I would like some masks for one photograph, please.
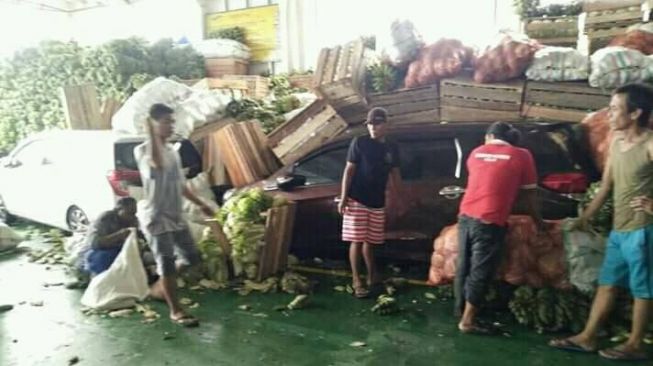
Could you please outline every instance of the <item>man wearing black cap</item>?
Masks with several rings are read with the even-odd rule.
[[[401,181],[399,170],[399,155],[397,145],[386,140],[387,119],[387,111],[382,108],[374,108],[369,111],[365,124],[370,135],[354,138],[350,145],[347,158],[347,163],[343,174],[341,198],[338,208],[339,213],[343,216],[343,227],[342,240],[351,242],[349,256],[352,272],[354,295],[360,299],[369,296],[369,288],[377,283],[377,274],[375,268],[373,252],[373,246],[384,243],[385,223],[385,194],[388,177],[391,177],[392,185],[396,188],[400,187]],[[363,285],[359,273],[359,265],[361,253],[365,261],[368,273],[367,280],[367,289]]]

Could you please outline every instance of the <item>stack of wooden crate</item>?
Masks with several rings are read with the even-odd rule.
[[[267,138],[261,129],[260,124],[256,121],[247,121],[229,124],[218,131],[214,136],[219,153],[223,161],[230,179],[234,187],[241,187],[256,182],[269,176],[280,168],[280,163],[268,146]]]
[[[318,64],[314,79],[314,84],[317,94],[326,99],[347,123],[354,124],[364,122],[367,110],[367,104],[364,92],[364,82],[366,65],[365,58],[365,48],[362,40],[350,42],[343,46],[322,49],[318,60]]]
[[[368,102],[371,107],[383,107],[388,111],[390,122],[394,124],[427,123],[431,123],[439,121],[440,117],[440,97],[438,84],[427,86],[411,89],[405,89],[384,93],[372,94],[368,96]]]
[[[268,95],[269,91],[269,78],[261,76],[253,75],[225,75],[221,78],[228,81],[243,81],[246,83],[248,90],[248,95],[253,98],[258,99],[263,99]]]
[[[297,115],[277,128],[268,135],[268,141],[276,156],[285,164],[290,163],[303,156],[312,150],[319,147],[346,130],[347,124],[331,106],[324,100],[318,99]]]
[[[605,107],[609,104],[610,98],[610,92],[602,89],[590,87],[586,82],[541,82],[527,81],[522,112],[523,117],[546,120],[579,122],[585,117],[588,112],[594,111]]]
[[[290,75],[288,78],[291,86],[295,88],[300,88],[308,90],[313,90],[314,75],[310,74],[296,74],[294,75]]]
[[[586,1],[583,6],[584,14],[584,29],[587,39],[587,51],[590,54],[601,48],[605,47],[614,37],[625,33],[629,26],[639,23],[648,21],[650,16],[650,12],[648,4],[649,0],[601,0],[599,1]]]
[[[548,17],[528,18],[525,23],[525,32],[530,38],[535,39],[539,42],[546,45],[553,46],[571,47],[575,48],[577,44],[578,34],[578,16],[565,16],[563,17]]]
[[[208,77],[217,78],[221,77],[225,75],[246,75],[248,70],[248,61],[246,60],[234,58],[205,58],[205,67],[206,73]]]
[[[442,121],[451,122],[469,122],[476,121],[480,122],[489,121],[517,121],[521,119],[520,113],[523,95],[524,85],[524,80],[515,80],[502,83],[481,84],[475,82],[467,75],[454,78],[442,80],[440,86],[440,112]]]

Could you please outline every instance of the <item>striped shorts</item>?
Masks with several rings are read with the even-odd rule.
[[[343,217],[343,221],[342,240],[352,242],[363,242],[371,244],[382,244],[384,241],[385,225],[385,208],[370,208],[356,201],[349,198]]]

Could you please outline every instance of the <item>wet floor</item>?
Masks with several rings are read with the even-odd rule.
[[[136,313],[126,318],[113,318],[82,314],[79,303],[81,290],[66,290],[63,286],[44,286],[69,281],[62,267],[28,263],[25,254],[0,255],[0,304],[13,304],[15,309],[0,314],[0,365],[68,365],[78,359],[80,365],[391,365],[614,365],[595,356],[567,353],[549,349],[545,344],[548,338],[512,324],[508,327],[512,336],[486,337],[457,334],[450,301],[431,300],[424,296],[431,288],[419,286],[409,287],[397,296],[402,312],[384,317],[370,312],[374,300],[357,300],[346,293],[334,291],[333,286],[346,284],[346,279],[325,276],[311,277],[319,282],[308,308],[294,311],[274,311],[276,306],[290,302],[294,295],[279,293],[242,296],[235,292],[226,290],[201,293],[184,290],[181,295],[199,303],[199,307],[191,311],[203,321],[198,329],[184,329],[170,323],[165,317],[165,307],[158,303],[149,304],[163,316],[152,324],[142,324],[143,317]],[[239,309],[240,305],[250,305],[249,311]]]

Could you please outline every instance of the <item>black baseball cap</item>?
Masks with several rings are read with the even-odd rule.
[[[374,125],[388,122],[388,114],[386,109],[379,107],[374,107],[368,112],[367,117],[365,124],[370,124]]]

